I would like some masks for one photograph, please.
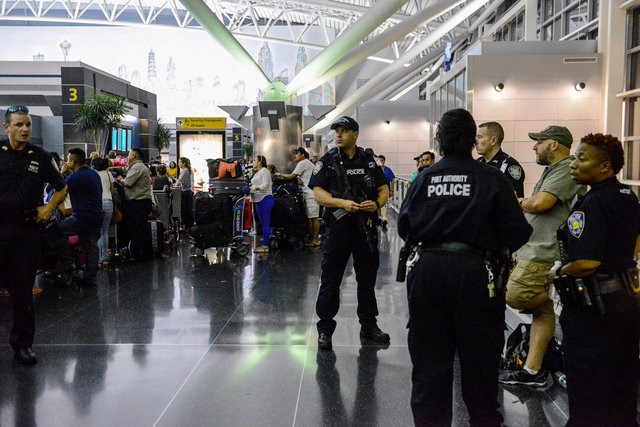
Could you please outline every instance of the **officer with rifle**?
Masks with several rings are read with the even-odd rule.
[[[332,346],[332,335],[336,327],[335,316],[339,310],[340,286],[348,260],[352,254],[357,283],[357,313],[361,327],[360,336],[362,340],[385,344],[389,343],[390,337],[377,326],[378,311],[374,288],[379,264],[379,256],[376,223],[378,209],[388,201],[388,186],[384,173],[371,154],[356,145],[360,127],[352,117],[343,116],[330,126],[336,133],[336,146],[324,155],[316,165],[309,184],[313,190],[315,200],[326,209],[323,217],[326,227],[321,248],[323,255],[320,290],[316,304],[316,310],[319,320],[317,324],[319,350],[330,350]]]
[[[474,161],[471,154],[475,143],[476,129],[474,118],[465,109],[455,109],[445,113],[439,122],[436,137],[442,159],[419,174],[411,186],[401,206],[398,222],[398,234],[413,247],[408,261],[407,290],[409,306],[408,344],[413,366],[411,404],[415,426],[452,425],[452,390],[454,356],[458,352],[462,381],[462,397],[469,411],[469,425],[498,426],[504,421],[498,410],[498,366],[504,342],[504,294],[501,290],[508,276],[509,252],[517,249],[528,240],[531,230],[523,215],[511,185],[500,171]]]

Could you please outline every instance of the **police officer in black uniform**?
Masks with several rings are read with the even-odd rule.
[[[472,152],[475,143],[476,127],[473,117],[466,110],[456,109],[445,113],[439,122],[436,138],[442,159],[422,172],[412,184],[400,210],[398,228],[400,236],[414,245],[407,281],[409,308],[408,343],[413,366],[411,403],[415,426],[452,425],[452,387],[454,354],[458,351],[462,380],[462,395],[469,413],[470,425],[499,426],[503,419],[498,410],[498,366],[504,342],[504,318],[505,302],[497,275],[499,268],[492,264],[494,255],[503,249],[515,251],[528,240],[532,230],[520,209],[512,187],[502,173],[482,165],[473,159]]]
[[[309,185],[313,189],[315,201],[326,208],[323,219],[327,227],[323,236],[322,251],[323,255],[320,290],[316,304],[319,349],[330,350],[332,346],[331,338],[336,326],[334,318],[339,309],[340,285],[349,258],[352,254],[357,283],[358,315],[361,326],[360,338],[380,343],[389,343],[390,337],[378,327],[376,318],[378,313],[374,287],[379,263],[379,257],[376,224],[377,212],[388,200],[387,179],[372,155],[356,145],[360,127],[352,117],[343,116],[330,126],[336,133],[336,147],[323,156],[315,167]]]
[[[525,174],[519,162],[512,157],[502,151],[501,146],[504,136],[504,132],[502,126],[496,122],[487,122],[479,125],[476,138],[476,151],[482,156],[477,159],[479,162],[487,164],[500,170],[507,178],[511,183],[516,193],[518,198],[524,197],[524,184]]]
[[[564,304],[560,319],[563,334],[562,350],[566,375],[570,414],[567,426],[637,426],[637,401],[638,397],[640,324],[638,272],[634,258],[640,248],[640,209],[636,195],[615,178],[625,162],[621,141],[610,135],[590,134],[583,137],[570,166],[572,178],[576,183],[590,185],[590,190],[574,205],[566,223],[562,225],[558,233],[563,264],[558,273],[564,285],[554,282]],[[588,298],[572,299],[571,295],[580,295],[579,288],[588,293]],[[571,286],[574,292],[565,292]]]
[[[33,343],[35,331],[35,318],[33,305],[32,288],[36,277],[37,261],[42,243],[40,224],[48,221],[55,207],[64,200],[66,193],[65,182],[50,155],[40,148],[29,143],[32,125],[28,108],[24,106],[12,106],[6,110],[3,127],[9,139],[0,141],[0,210],[3,219],[0,223],[0,268],[8,273],[8,283],[11,287],[12,305],[14,324],[10,334],[10,343],[13,349],[15,358],[24,365],[32,365],[38,362],[31,348]],[[55,192],[47,204],[43,205],[43,192],[45,183],[51,184]]]

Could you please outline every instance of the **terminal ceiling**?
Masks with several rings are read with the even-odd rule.
[[[431,72],[430,67],[442,56],[443,44],[450,40],[460,45],[472,34],[481,22],[488,22],[497,7],[511,1],[497,0],[401,0],[395,1],[400,6],[390,14],[386,14],[376,25],[367,29],[367,35],[361,39],[360,45],[377,40],[377,51],[364,57],[362,61],[378,61],[382,70],[401,60],[406,71],[394,69],[395,82],[401,77],[410,85],[412,77]],[[251,39],[304,47],[312,52],[320,52],[331,47],[332,42],[357,25],[362,18],[376,13],[388,0],[204,0],[204,4],[236,40]],[[202,27],[194,15],[189,1],[185,0],[187,7],[175,0],[0,0],[0,25],[66,25],[153,26],[180,28],[186,31],[202,31]],[[318,27],[325,36],[319,44],[317,37],[312,44],[305,36],[311,27]],[[291,31],[277,31],[277,36],[270,32],[275,27],[291,28]],[[452,25],[446,24],[462,14],[466,8],[467,14]],[[406,28],[394,36],[386,36],[394,28]],[[437,7],[438,14],[425,13]],[[406,25],[414,17],[414,23]]]

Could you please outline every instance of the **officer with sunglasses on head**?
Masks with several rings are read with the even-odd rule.
[[[10,334],[10,343],[13,349],[15,358],[23,365],[32,365],[38,362],[31,348],[34,340],[35,324],[32,290],[36,275],[37,262],[34,262],[40,252],[42,241],[39,224],[47,222],[56,206],[64,200],[67,190],[64,180],[50,155],[41,148],[28,143],[33,127],[27,106],[12,106],[5,111],[3,127],[9,140],[0,140],[0,211],[4,219],[0,222],[0,269],[6,272],[11,271],[11,280],[8,284],[11,289],[14,324]],[[55,191],[48,203],[43,205],[43,190],[46,182],[52,185]]]

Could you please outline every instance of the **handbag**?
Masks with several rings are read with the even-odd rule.
[[[123,215],[121,210],[114,205],[114,207],[111,219],[110,224],[119,224],[123,219]]]
[[[110,174],[110,180],[112,183],[111,193],[113,206],[113,211],[111,219],[110,224],[119,224],[123,219],[123,213],[122,208],[123,204],[122,199],[120,193],[116,187],[112,176]]]
[[[158,219],[161,215],[161,212],[160,207],[156,199],[155,195],[152,194],[152,205],[151,210],[148,216],[149,221],[150,220],[154,220]]]

